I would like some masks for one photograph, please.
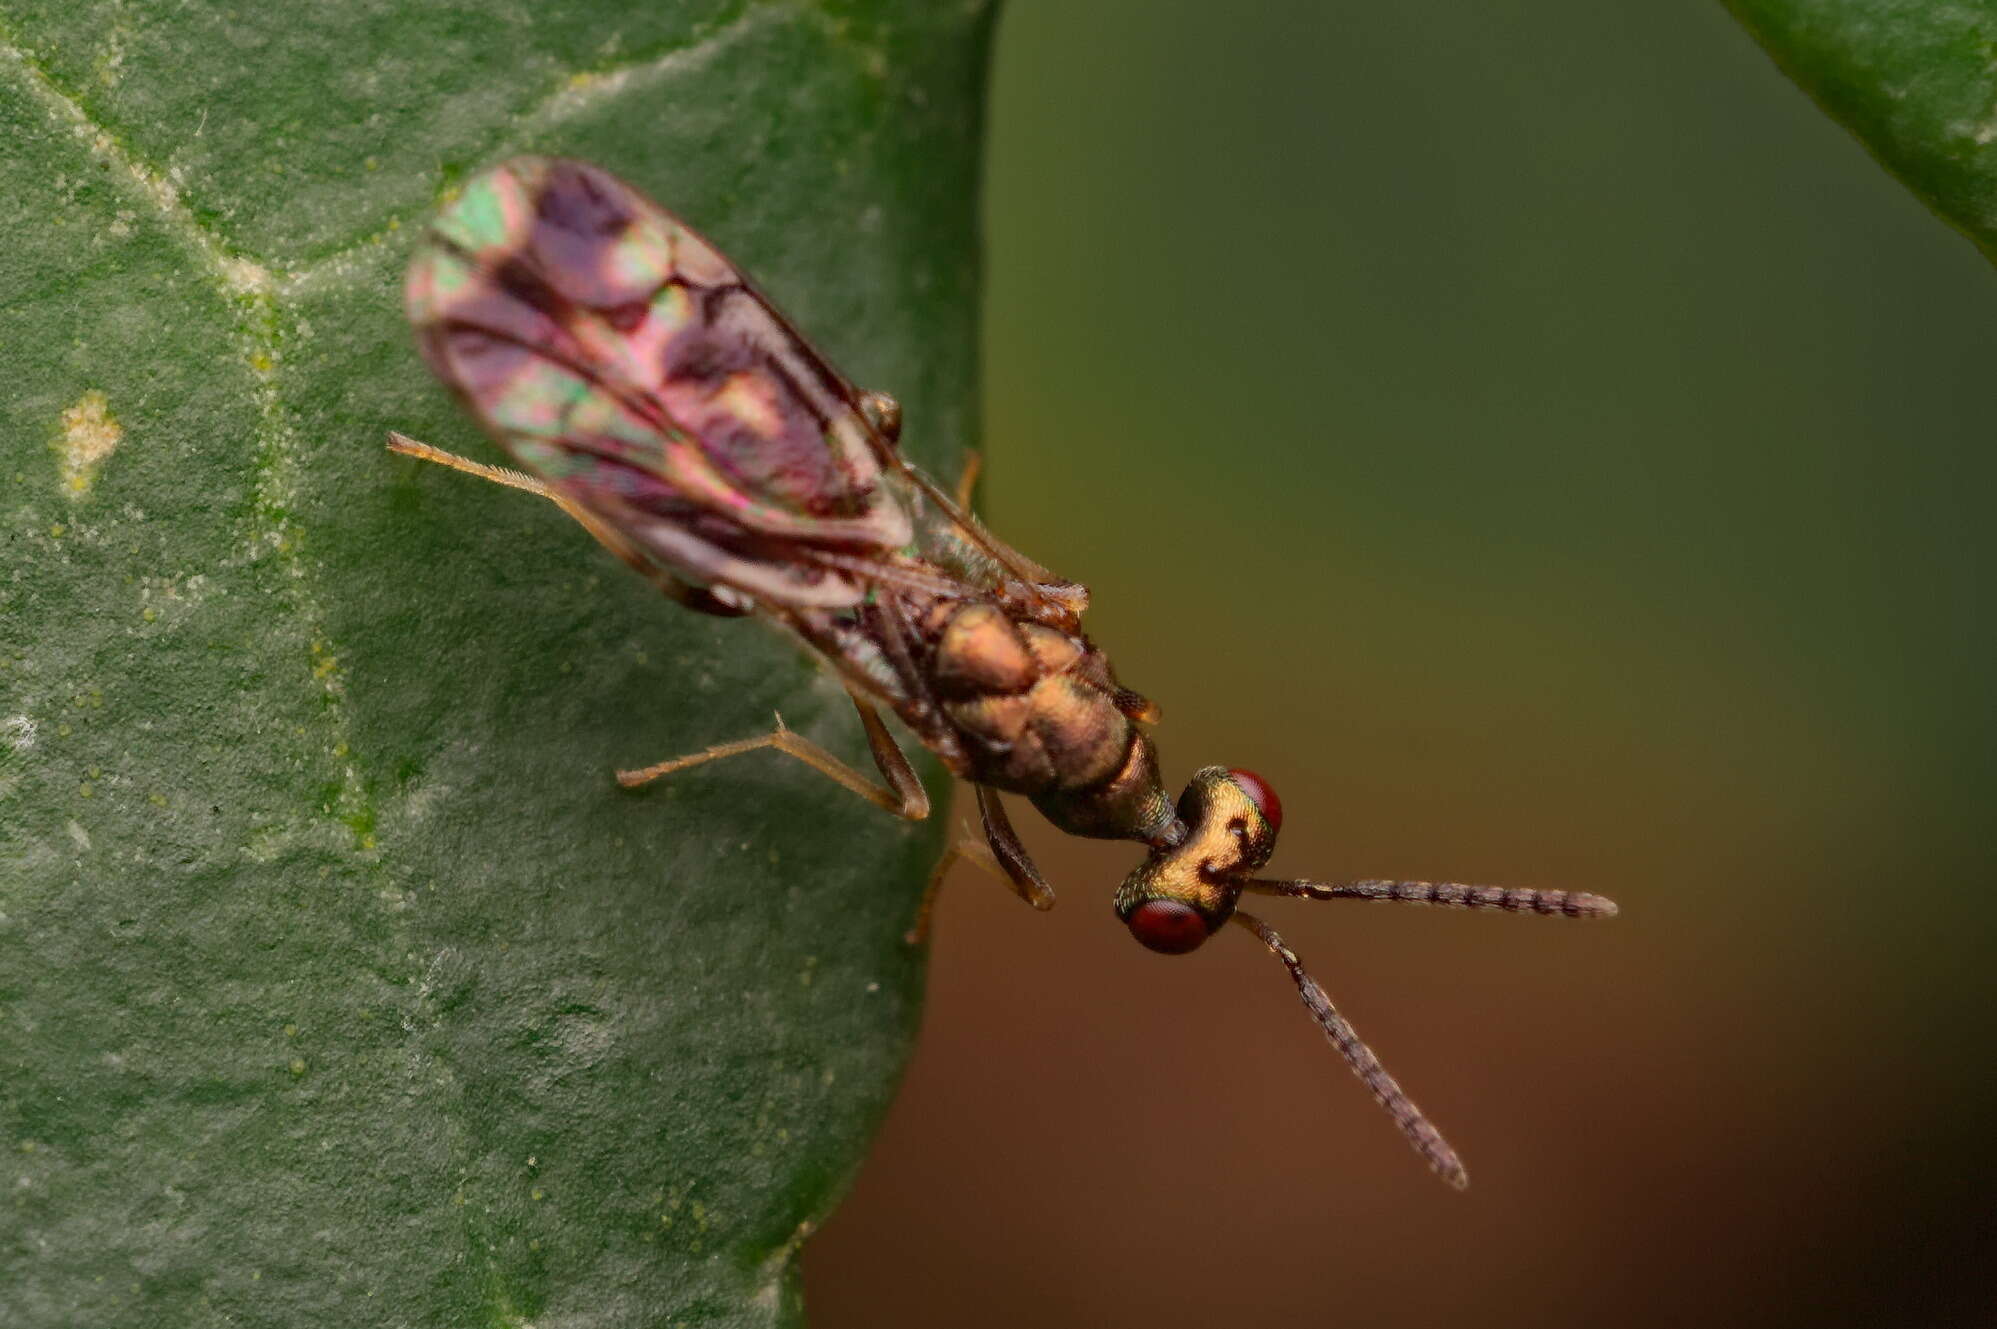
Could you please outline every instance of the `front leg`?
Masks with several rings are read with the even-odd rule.
[[[1033,863],[1013,829],[995,790],[983,785],[975,785],[983,832],[982,841],[967,834],[947,847],[930,876],[914,921],[903,937],[906,944],[915,945],[926,940],[931,927],[936,899],[947,872],[959,861],[968,861],[1007,881],[1017,895],[1038,910],[1050,910],[1056,902],[1055,894]]]
[[[1034,864],[1013,828],[996,790],[981,784],[975,787],[987,845],[1016,893],[1034,908],[1044,912],[1055,905],[1055,893]]]

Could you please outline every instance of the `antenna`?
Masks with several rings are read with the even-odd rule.
[[[1283,962],[1296,984],[1305,1007],[1354,1072],[1434,1172],[1451,1186],[1461,1191],[1468,1186],[1468,1174],[1457,1154],[1333,1005],[1321,986],[1304,969],[1299,959],[1274,930],[1252,915],[1237,910],[1231,918],[1253,933]]]
[[[1618,915],[1618,907],[1613,900],[1592,893],[1418,881],[1362,880],[1345,883],[1327,883],[1306,879],[1251,879],[1243,883],[1244,890],[1262,894],[1318,900],[1349,899],[1402,902],[1474,910],[1482,909],[1583,918],[1606,918]]]

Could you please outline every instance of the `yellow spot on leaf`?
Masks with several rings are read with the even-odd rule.
[[[63,491],[72,498],[81,498],[89,493],[104,462],[116,448],[122,436],[122,427],[110,411],[105,393],[94,389],[87,392],[61,414],[61,434],[56,444],[61,457]],[[52,534],[59,537],[60,530],[52,527]]]

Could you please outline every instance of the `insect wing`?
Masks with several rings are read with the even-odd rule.
[[[851,602],[862,593],[851,577],[795,556],[811,546],[861,554],[897,550],[912,538],[909,511],[883,480],[878,441],[855,405],[859,396],[711,245],[664,210],[598,167],[560,159],[516,158],[472,180],[438,218],[412,262],[407,285],[408,312],[430,365],[516,460],[662,559],[704,581],[722,581],[777,602],[826,605]]]

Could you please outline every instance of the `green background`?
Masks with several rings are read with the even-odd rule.
[[[1987,263],[1786,81],[1719,5],[1583,0],[1514,4],[1019,0],[1000,24],[988,199],[987,510],[1004,535],[1098,593],[1092,625],[1130,683],[1160,699],[1168,775],[1219,760],[1269,776],[1288,806],[1276,869],[1330,876],[1435,876],[1604,891],[1626,910],[1603,926],[1298,902],[1264,909],[1467,1159],[1473,1187],[1460,1198],[1429,1179],[1308,1024],[1277,967],[1241,937],[1181,960],[1141,953],[1108,914],[1128,853],[1024,828],[1064,896],[1044,917],[968,872],[944,898],[923,1044],[857,1191],[806,1256],[818,1325],[1969,1324],[1991,1318],[1993,935],[1992,493],[1997,284]]]

